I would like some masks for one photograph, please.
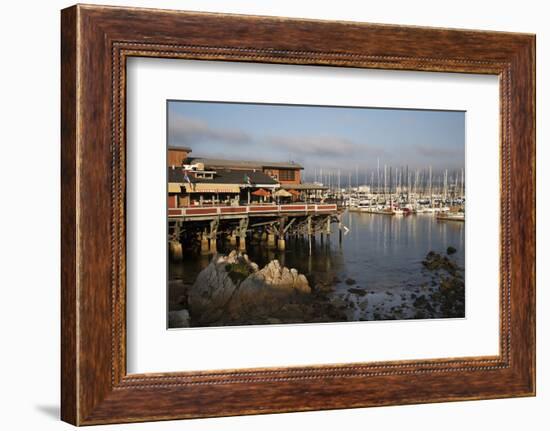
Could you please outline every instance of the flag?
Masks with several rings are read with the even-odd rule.
[[[191,180],[187,173],[187,171],[184,171],[184,181],[185,181],[192,187],[193,191],[195,188],[194,184],[192,184]]]

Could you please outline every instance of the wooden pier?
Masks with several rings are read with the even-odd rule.
[[[308,238],[310,246],[316,235],[321,235],[321,240],[329,239],[332,232],[332,224],[336,222],[340,242],[342,238],[343,226],[341,218],[342,210],[335,204],[307,203],[293,203],[291,204],[257,204],[233,206],[224,205],[216,206],[196,206],[177,208],[168,208],[169,236],[169,247],[171,259],[180,260],[186,248],[198,247],[203,254],[217,253],[218,240],[225,240],[240,250],[246,250],[247,239],[264,242],[267,247],[285,250],[287,237],[301,237]]]

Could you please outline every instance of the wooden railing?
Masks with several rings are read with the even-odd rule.
[[[271,204],[265,204],[261,205],[250,205],[228,206],[200,206],[177,208],[168,208],[168,217],[192,217],[226,215],[256,214],[300,212],[306,213],[333,212],[337,211],[337,204],[285,204],[281,205]]]

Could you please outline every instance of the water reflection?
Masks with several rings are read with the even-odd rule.
[[[455,222],[438,222],[432,215],[422,214],[408,217],[349,212],[344,215],[344,223],[350,230],[340,243],[336,233],[330,239],[317,237],[312,241],[310,254],[308,240],[304,238],[288,238],[285,251],[271,250],[260,243],[249,243],[247,250],[250,259],[261,267],[276,258],[285,266],[295,268],[306,276],[313,287],[319,283],[330,284],[335,287],[335,294],[347,293],[349,286],[345,281],[352,279],[357,287],[365,288],[371,292],[376,292],[407,289],[415,289],[427,281],[427,275],[422,269],[422,261],[428,252],[432,250],[443,254],[450,245],[458,251],[452,258],[464,269],[465,241],[465,223]],[[208,265],[212,256],[186,255],[183,263],[175,264],[171,263],[169,267],[169,279],[179,281],[170,283],[170,305],[174,304],[183,288],[178,286],[192,284],[200,271]],[[228,244],[220,242],[219,252],[226,253],[232,249]]]

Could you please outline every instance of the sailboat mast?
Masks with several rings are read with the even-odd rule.
[[[429,169],[429,193],[430,207],[433,208],[433,204],[432,185],[432,167],[430,164]]]

